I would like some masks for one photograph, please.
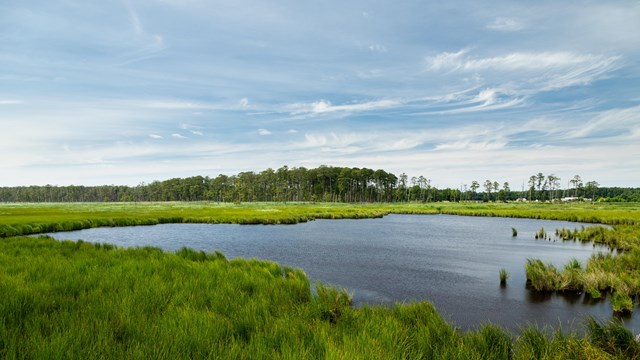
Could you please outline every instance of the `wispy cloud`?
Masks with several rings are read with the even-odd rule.
[[[174,138],[179,139],[185,139],[188,138],[182,135],[177,133],[173,133],[171,136]]]
[[[182,123],[184,124],[180,124],[180,129],[185,130],[191,133],[191,134],[199,136],[203,136],[204,134],[202,131],[198,130],[200,127],[188,124]]]
[[[133,30],[136,35],[140,35],[143,34],[143,27],[141,22],[137,14],[130,1],[131,0],[123,0],[123,3],[127,9],[131,26]]]
[[[500,56],[486,57],[473,56],[467,48],[454,53],[445,52],[426,58],[426,66],[429,71],[454,75],[476,74],[483,78],[488,78],[493,82],[493,86],[497,86],[521,97],[526,97],[540,92],[556,90],[574,86],[586,86],[597,80],[604,79],[619,67],[620,55],[610,55],[583,54],[568,52],[515,52]]]
[[[455,142],[438,144],[434,149],[439,151],[446,150],[465,150],[478,151],[497,150],[505,148],[507,143],[503,141],[486,141],[482,142],[460,141]]]
[[[372,44],[369,46],[369,50],[373,52],[384,53],[388,52],[388,50],[385,46],[378,44]]]
[[[166,100],[131,100],[123,102],[123,104],[128,106],[153,109],[176,110],[209,110],[222,109],[223,106],[216,104],[212,104],[193,102],[188,101]]]
[[[24,102],[20,100],[0,100],[0,105],[14,105],[21,104]]]
[[[574,130],[568,133],[567,138],[572,139],[592,137],[604,137],[606,138],[615,137],[619,139],[626,138],[636,140],[640,126],[640,106],[621,109],[611,109],[598,114],[591,119],[582,124]]]
[[[522,30],[526,28],[526,24],[522,20],[515,18],[511,18],[499,17],[494,20],[485,26],[486,28],[497,31],[508,32],[514,32]]]
[[[505,71],[521,71],[565,69],[583,72],[595,72],[600,73],[613,69],[612,65],[618,60],[620,56],[609,56],[589,54],[580,54],[568,52],[516,52],[505,55],[492,57],[474,57],[469,55],[469,50],[463,49],[454,53],[444,52],[432,57],[427,57],[426,62],[429,69],[436,71],[442,70],[449,71],[464,71],[468,72],[488,70]]]
[[[163,136],[155,134],[149,134],[149,137],[153,139],[163,139]]]
[[[389,99],[385,99],[379,100],[365,102],[337,105],[333,105],[330,101],[324,100],[308,103],[297,103],[286,105],[283,110],[295,115],[300,114],[310,113],[317,114],[339,112],[360,112],[391,108],[397,106],[402,103],[401,101]]]
[[[272,132],[266,129],[263,128],[258,130],[258,134],[261,136],[267,136],[272,134]]]

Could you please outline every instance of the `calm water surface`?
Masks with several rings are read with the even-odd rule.
[[[540,295],[526,289],[524,265],[527,258],[537,258],[560,267],[574,257],[585,263],[593,252],[608,250],[593,245],[570,242],[535,240],[533,234],[543,226],[549,233],[561,227],[576,228],[583,224],[543,220],[435,215],[390,215],[380,219],[344,220],[320,220],[294,225],[250,225],[170,224],[151,226],[89,229],[71,232],[49,234],[59,239],[81,239],[91,242],[105,242],[127,247],[156,246],[166,250],[177,250],[184,246],[209,252],[219,250],[229,257],[260,258],[302,268],[313,281],[320,281],[347,288],[354,296],[355,304],[391,304],[395,302],[429,300],[435,305],[441,314],[462,329],[470,329],[489,321],[516,330],[527,323],[561,325],[565,329],[579,325],[586,313],[602,319],[611,318],[612,312],[608,300],[593,302],[581,296]],[[511,276],[506,287],[499,287],[498,271],[504,266]],[[640,321],[637,315],[622,320],[636,333],[640,332]],[[511,227],[518,229],[518,237],[512,237]]]

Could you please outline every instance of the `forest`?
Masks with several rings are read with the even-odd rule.
[[[37,186],[0,187],[0,202],[136,202],[159,201],[206,201],[240,203],[245,202],[286,202],[299,201],[314,202],[379,203],[383,202],[496,201],[554,201],[568,197],[617,202],[640,201],[640,188],[599,187],[596,181],[583,182],[578,174],[568,181],[569,187],[562,190],[559,177],[538,173],[530,177],[526,187],[519,191],[512,190],[508,182],[486,180],[482,182],[474,180],[456,189],[435,187],[429,178],[422,176],[409,178],[405,173],[398,175],[379,169],[322,166],[317,168],[293,167],[284,166],[276,170],[270,168],[260,172],[248,171],[229,176],[221,174],[214,178],[206,176],[197,176],[142,183],[136,186],[117,185],[85,186],[80,185],[60,186],[51,185]]]

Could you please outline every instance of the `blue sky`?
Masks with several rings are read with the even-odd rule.
[[[554,174],[562,178],[563,187],[575,173],[606,186],[640,186],[640,1],[400,1],[206,1],[202,0],[30,1],[4,0],[0,6],[0,186],[39,184],[130,184],[197,175],[212,176],[282,167],[331,165],[375,168],[429,178],[436,187],[459,187],[474,180],[508,181],[515,190],[534,173]]]

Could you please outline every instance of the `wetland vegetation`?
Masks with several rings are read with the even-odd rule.
[[[96,227],[180,223],[288,224],[319,219],[380,217],[390,213],[518,217],[576,221],[606,224],[611,227],[589,228],[557,231],[558,240],[599,242],[620,251],[616,253],[595,255],[584,264],[572,261],[561,270],[533,259],[526,264],[527,277],[536,291],[586,291],[594,298],[611,291],[614,311],[631,311],[640,285],[640,214],[637,204],[539,204],[487,203],[381,204],[275,203],[223,204],[201,203],[6,204],[0,207],[0,277],[2,296],[0,310],[0,356],[9,358],[42,357],[84,357],[88,354],[104,357],[213,357],[246,358],[258,355],[270,358],[582,358],[639,357],[638,344],[622,324],[587,322],[586,336],[524,325],[517,335],[490,324],[464,334],[444,321],[429,302],[382,307],[368,306],[353,308],[347,292],[320,285],[314,295],[305,273],[266,261],[230,259],[219,253],[209,254],[186,249],[171,254],[155,248],[120,249],[113,246],[28,237],[22,235]]]
[[[316,295],[312,295],[310,282],[302,271],[281,266],[272,262],[240,259],[228,260],[221,254],[209,254],[186,249],[171,254],[155,248],[120,249],[109,245],[55,240],[47,237],[32,238],[14,237],[0,241],[0,291],[7,296],[0,297],[0,357],[7,358],[222,358],[322,358],[526,359],[541,358],[605,359],[640,356],[638,346],[631,333],[618,323],[589,322],[587,336],[564,332],[560,329],[541,329],[526,325],[519,334],[512,334],[499,327],[487,324],[467,333],[460,332],[443,320],[429,302],[398,304],[392,307],[350,307],[350,295],[339,289],[318,285]]]

